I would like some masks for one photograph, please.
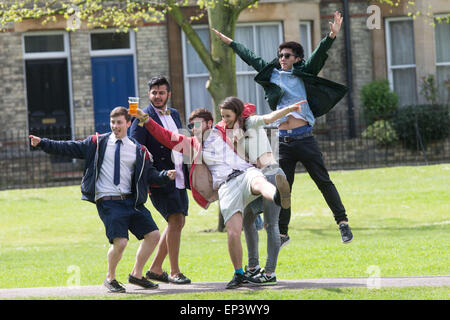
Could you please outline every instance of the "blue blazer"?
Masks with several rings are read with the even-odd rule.
[[[153,164],[157,170],[171,170],[176,168],[172,160],[171,153],[172,155],[172,150],[159,143],[148,131],[145,127],[138,126],[139,121],[138,119],[134,119],[130,128],[130,136],[146,147],[153,156]],[[156,122],[163,127],[164,127],[159,118],[159,117],[150,103],[143,111],[148,114]],[[179,113],[176,109],[168,107],[171,112],[171,116],[175,123],[178,129],[182,129],[182,124]],[[161,188],[159,187],[155,188],[151,187],[149,191],[159,191],[163,188],[165,192],[169,192],[175,189],[175,180],[168,183]],[[186,188],[190,189],[189,180],[189,171],[187,165],[183,163],[183,170],[185,185]]]

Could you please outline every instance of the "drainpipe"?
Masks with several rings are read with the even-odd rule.
[[[354,107],[353,100],[353,85],[352,62],[352,54],[350,36],[350,18],[348,0],[343,0],[344,35],[345,39],[346,68],[346,73],[347,85],[349,89],[347,94],[348,106],[348,118],[349,138],[353,138],[356,136],[355,127]]]

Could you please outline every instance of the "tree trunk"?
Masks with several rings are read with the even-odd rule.
[[[211,55],[213,62],[213,67],[210,71],[210,77],[207,84],[207,88],[212,97],[215,113],[215,121],[221,120],[220,111],[217,107],[224,98],[237,95],[236,80],[236,73],[235,54],[231,48],[225,44],[214,34],[210,30],[211,34]],[[208,14],[209,26],[218,30],[233,39],[235,31],[236,23],[239,11],[223,4],[225,3],[217,3],[216,5],[208,9]]]

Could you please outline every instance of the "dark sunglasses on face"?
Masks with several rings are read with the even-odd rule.
[[[195,128],[199,128],[201,126],[201,122],[196,122],[192,123],[189,123],[187,126],[188,129],[191,130],[195,127]]]
[[[290,53],[283,53],[285,54],[281,53],[278,53],[278,58],[280,59],[284,56],[285,59],[288,59],[292,56],[297,57],[297,56]]]

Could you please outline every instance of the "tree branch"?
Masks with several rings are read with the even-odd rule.
[[[214,67],[214,63],[212,59],[211,55],[209,51],[205,46],[195,30],[194,30],[192,26],[187,20],[184,15],[179,6],[174,3],[174,1],[167,1],[168,7],[169,7],[168,12],[171,16],[182,29],[192,45],[198,54],[201,60],[209,71],[212,71]]]

